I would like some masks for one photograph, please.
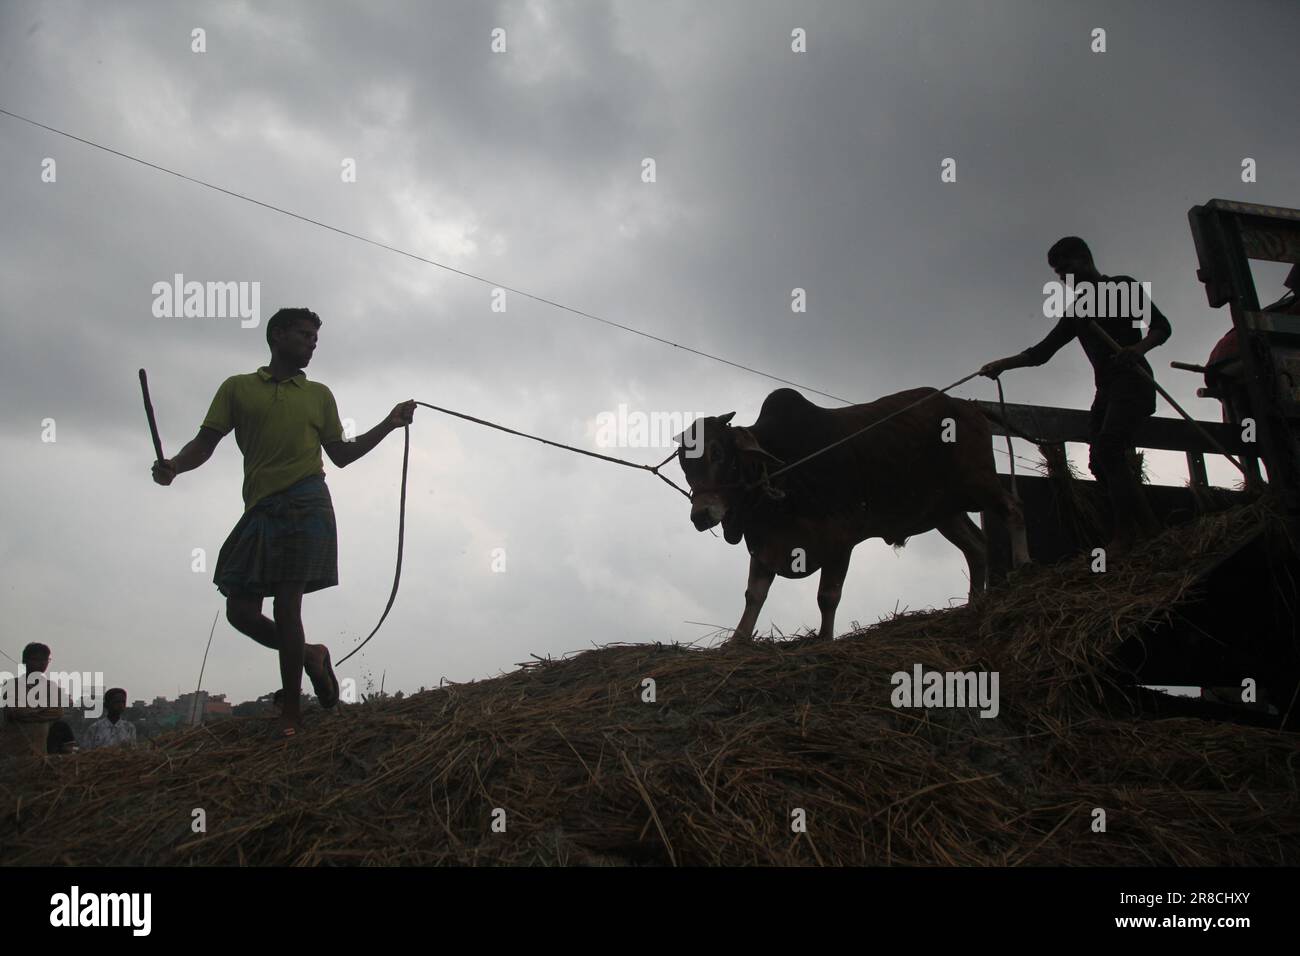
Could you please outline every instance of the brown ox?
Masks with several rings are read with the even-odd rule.
[[[818,407],[792,389],[782,388],[769,394],[754,425],[736,428],[729,424],[735,413],[699,419],[677,438],[679,462],[692,489],[691,521],[701,532],[721,523],[725,540],[732,545],[744,539],[751,557],[744,611],[732,640],[748,641],[775,575],[799,579],[821,570],[818,593],[822,640],[834,637],[834,618],[854,546],[876,536],[893,545],[902,545],[908,537],[935,529],[960,549],[969,564],[971,597],[986,586],[987,554],[984,535],[966,513],[991,511],[1003,517],[1011,529],[1015,565],[1029,561],[1020,507],[997,480],[989,424],[977,406],[928,388],[903,391],[869,403],[834,409]],[[769,474],[876,422],[881,424],[768,482]]]

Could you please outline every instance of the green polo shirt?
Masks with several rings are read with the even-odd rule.
[[[220,385],[202,425],[224,435],[233,429],[244,460],[243,498],[247,510],[264,497],[283,490],[311,475],[324,474],[321,450],[323,445],[344,438],[333,394],[323,384],[308,381],[304,372],[278,383],[264,366],[253,373],[230,376]]]

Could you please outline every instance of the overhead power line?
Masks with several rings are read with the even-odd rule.
[[[848,404],[853,402],[830,393],[768,373],[757,368],[688,346],[625,324],[619,323],[491,279],[428,258],[366,236],[361,235],[169,168],[29,118],[0,107],[0,113],[36,127],[155,170],[338,234],[512,293],[567,312],[728,366]]]

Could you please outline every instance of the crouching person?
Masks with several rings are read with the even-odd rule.
[[[86,735],[85,750],[91,750],[109,747],[134,746],[137,741],[136,729],[132,723],[123,717],[127,704],[127,692],[122,688],[111,688],[104,695],[104,715],[90,725]]]

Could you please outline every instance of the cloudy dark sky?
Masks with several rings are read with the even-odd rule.
[[[1147,279],[1176,331],[1152,359],[1163,382],[1202,419],[1219,413],[1168,360],[1202,361],[1229,319],[1205,307],[1185,215],[1214,196],[1300,206],[1300,135],[1287,68],[1300,48],[1300,10],[1293,2],[1033,3],[516,2],[6,3],[0,6],[0,106],[106,145],[471,272],[860,402],[916,385],[943,385],[1041,338],[1046,246],[1065,233],[1087,237],[1102,269]],[[310,377],[325,382],[362,430],[410,396],[593,448],[596,415],[612,409],[754,416],[773,382],[516,297],[494,314],[487,286],[273,213],[0,116],[0,396],[0,478],[6,491],[0,572],[6,654],[35,639],[55,647],[54,669],[102,671],[137,699],[192,690],[218,598],[210,565],[240,510],[241,458],[229,437],[208,465],[163,490],[149,480],[151,452],[134,373],[147,366],[167,453],[193,436],[221,379],[265,363],[264,330],[221,318],[154,318],[152,284],[172,278],[260,282],[263,321],[279,305],[310,305],[325,321]],[[691,641],[740,617],[746,556],[689,524],[687,503],[656,480],[420,410],[413,428],[406,564],[398,602],[384,630],[341,674],[407,689],[489,676],[522,661],[610,642]],[[341,586],[305,599],[307,635],[343,652],[374,625],[392,579],[401,434],[343,472],[326,466],[339,520]],[[961,556],[934,532],[895,552],[877,540],[858,547],[841,608],[840,624],[962,599],[967,588]],[[242,700],[276,686],[275,658],[219,621],[204,686]],[[1092,375],[1075,344],[1046,366],[1006,376],[1010,400],[1087,408]],[[816,622],[815,581],[776,583],[759,625],[788,632]],[[1181,456],[1155,456],[1156,481],[1183,483]],[[791,314],[791,288],[807,289],[808,313]],[[993,385],[980,379],[957,394],[990,399]],[[1281,269],[1262,269],[1265,292],[1280,291]],[[943,158],[957,159],[957,183],[939,181]],[[1257,161],[1258,183],[1241,182],[1242,158]],[[1090,52],[1090,31],[1105,28],[1107,52]],[[807,30],[807,53],[790,51],[792,29]],[[657,183],[641,182],[642,158],[657,161]],[[491,572],[492,549],[506,548],[506,573]],[[356,159],[357,182],[340,181],[343,158]],[[192,29],[206,30],[207,53],[191,52]],[[191,572],[192,549],[206,549],[208,570]],[[650,463],[669,448],[620,451]],[[506,30],[507,53],[489,50],[496,27]],[[44,159],[57,161],[57,182],[41,182]],[[43,419],[55,420],[57,441],[41,441]]]

